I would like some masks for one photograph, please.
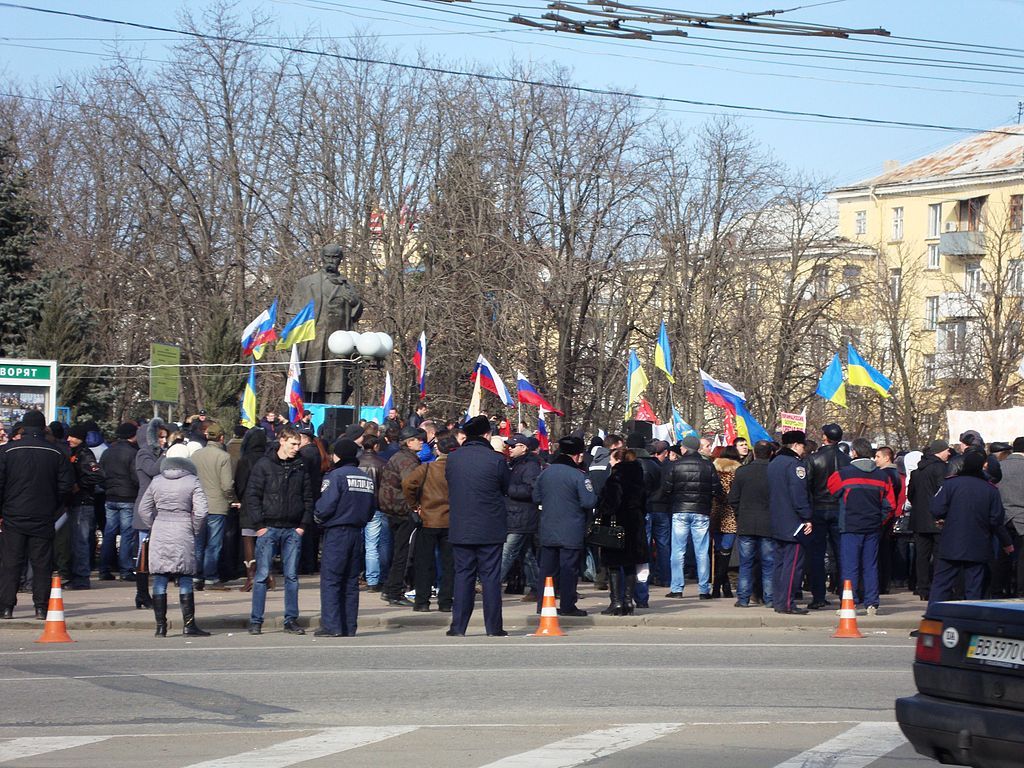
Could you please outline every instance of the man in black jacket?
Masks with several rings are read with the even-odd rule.
[[[71,450],[70,458],[76,477],[71,499],[69,519],[71,550],[71,580],[67,588],[71,590],[85,590],[90,588],[91,561],[95,546],[95,494],[104,481],[103,472],[92,451],[85,443],[89,430],[85,424],[79,423],[69,428],[67,440]]]
[[[118,568],[122,581],[134,580],[134,562],[137,534],[132,524],[134,504],[139,486],[135,465],[138,450],[136,425],[128,421],[117,428],[115,442],[101,455],[100,464],[105,480],[106,498],[105,505],[106,521],[104,529],[100,561],[100,580],[114,580],[113,569]],[[120,535],[120,546],[115,542]]]
[[[75,483],[74,471],[66,455],[44,438],[45,419],[40,412],[30,411],[25,414],[23,434],[0,447],[0,521],[3,531],[0,540],[0,618],[11,618],[17,598],[17,590],[26,556],[33,566],[33,600],[36,618],[45,620],[53,565],[54,525],[65,496],[71,492]]]
[[[939,490],[948,471],[947,463],[951,450],[947,441],[935,440],[928,445],[918,466],[910,475],[907,495],[911,505],[910,524],[914,535],[915,555],[916,591],[922,601],[928,601],[930,597],[933,571],[933,559],[939,534],[941,530],[930,510],[931,502]]]
[[[426,433],[421,429],[413,427],[404,427],[397,437],[401,447],[389,459],[380,473],[378,499],[382,510],[387,517],[393,544],[391,564],[381,597],[392,606],[412,607],[413,603],[405,597],[410,550],[410,539],[417,526],[412,517],[412,508],[405,497],[402,487],[403,480],[421,463],[418,455],[426,438]]]
[[[686,451],[680,459],[665,466],[661,493],[672,514],[671,566],[671,585],[666,597],[681,598],[683,594],[686,547],[688,540],[692,538],[698,574],[699,600],[711,600],[710,570],[710,521],[713,499],[726,500],[719,475],[713,464],[700,454],[701,442],[694,436],[687,436],[682,443]]]
[[[770,493],[767,473],[770,460],[773,454],[773,447],[770,442],[761,440],[755,443],[752,453],[753,461],[736,469],[728,497],[729,504],[736,512],[740,559],[736,607],[748,607],[753,590],[753,577],[755,560],[760,559],[763,600],[765,607],[772,607],[773,601],[772,588],[774,561],[774,541],[772,534],[769,500]]]
[[[839,512],[839,500],[828,490],[828,480],[831,475],[850,464],[851,458],[838,446],[843,436],[843,430],[838,424],[830,423],[822,427],[823,445],[806,459],[807,485],[813,513],[812,519],[813,525],[808,544],[808,567],[812,597],[808,607],[813,610],[827,607],[832,604],[826,597],[828,571],[832,572],[834,580],[838,584],[840,547]],[[826,554],[831,551],[830,568],[826,571]]]
[[[298,457],[300,437],[293,427],[283,427],[279,433],[279,446],[273,454],[261,457],[253,466],[245,492],[246,508],[257,534],[255,552],[256,566],[252,594],[252,605],[249,634],[261,634],[269,575],[275,551],[280,550],[285,584],[285,614],[284,631],[291,634],[306,634],[298,624],[298,565],[302,535],[313,519],[313,494],[308,473]]]
[[[530,450],[531,438],[517,433],[508,439],[510,478],[506,501],[508,530],[502,553],[500,580],[504,582],[513,563],[522,555],[524,581],[526,585],[523,600],[527,602],[531,590],[537,582],[538,567],[533,544],[538,529],[539,511],[532,498],[533,490],[541,469],[539,457]]]

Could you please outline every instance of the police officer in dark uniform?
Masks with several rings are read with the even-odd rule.
[[[773,580],[773,607],[776,612],[790,614],[808,614],[808,610],[797,605],[794,599],[803,577],[804,549],[812,530],[812,512],[806,486],[807,471],[803,458],[806,437],[804,431],[785,432],[782,437],[782,447],[768,465],[769,505],[773,537],[776,543]]]
[[[583,470],[582,463],[585,446],[580,437],[570,436],[559,440],[559,454],[548,469],[541,473],[534,486],[533,501],[541,506],[539,530],[540,546],[538,596],[537,609],[540,613],[544,581],[548,575],[555,577],[556,587],[560,593],[559,616],[587,616],[586,612],[576,607],[579,566],[584,546],[585,532],[590,510],[597,505],[598,499],[591,482]]]
[[[335,443],[333,451],[338,463],[323,479],[320,498],[316,503],[315,521],[320,525],[322,533],[321,578],[321,627],[314,632],[316,636],[340,637],[355,636],[357,628],[358,600],[358,578],[361,568],[361,549],[363,541],[363,530],[374,514],[375,497],[373,480],[358,467],[359,447],[354,441],[342,438]]]

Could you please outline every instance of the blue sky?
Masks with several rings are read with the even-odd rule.
[[[1024,45],[1018,34],[1024,27],[1024,4],[1018,0],[930,0],[790,0],[780,3],[660,0],[643,6],[698,12],[735,13],[809,5],[778,18],[860,28],[883,27],[902,39],[886,45],[873,37],[843,40],[691,30],[690,38],[661,42],[599,40],[576,35],[530,30],[507,22],[514,13],[537,18],[544,10],[544,0],[482,0],[445,4],[423,0],[237,0],[237,12],[259,11],[274,18],[281,36],[312,35],[305,47],[318,47],[318,37],[380,36],[399,60],[414,60],[418,51],[445,58],[455,68],[470,71],[514,60],[565,65],[581,85],[710,102],[985,129],[1017,121],[1017,102],[1024,98]],[[841,184],[876,174],[886,159],[906,161],[960,139],[966,134],[919,129],[870,127],[812,119],[779,119],[742,114],[739,119],[779,158],[793,167]],[[77,75],[101,65],[114,46],[157,61],[167,57],[172,35],[0,7],[0,73],[4,80],[47,85],[59,77]],[[209,2],[129,2],[125,0],[35,0],[35,6],[171,27],[177,26],[182,8],[199,15]],[[665,117],[688,126],[698,124],[710,114],[730,111],[673,104]],[[1008,48],[1012,51],[964,47],[963,43]]]

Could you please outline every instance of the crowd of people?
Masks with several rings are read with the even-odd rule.
[[[208,635],[196,622],[195,591],[229,588],[237,578],[252,596],[248,632],[261,635],[269,590],[283,580],[285,632],[299,635],[298,576],[320,572],[320,636],[344,637],[356,634],[360,592],[376,593],[389,605],[451,613],[449,636],[464,636],[479,592],[487,635],[503,637],[502,591],[520,593],[540,611],[545,578],[553,578],[561,616],[586,616],[577,603],[580,577],[609,592],[605,615],[625,616],[650,606],[651,588],[666,588],[665,598],[680,599],[693,581],[699,601],[728,598],[740,609],[761,605],[789,615],[825,609],[846,580],[852,583],[861,611],[876,614],[884,594],[906,588],[928,601],[1024,595],[1024,438],[986,446],[978,432],[964,432],[955,446],[934,440],[923,451],[897,452],[859,437],[847,442],[839,424],[823,425],[820,444],[798,430],[750,445],[743,439],[714,447],[710,438],[687,437],[675,445],[636,433],[594,438],[588,447],[579,431],[543,451],[538,437],[478,415],[461,423],[435,421],[423,403],[404,422],[393,410],[382,425],[366,422],[351,426],[331,444],[316,434],[308,410],[294,424],[269,411],[255,428],[226,430],[201,411],[181,426],[158,419],[119,425],[109,446],[96,423],[46,424],[41,413],[29,410],[0,440],[0,551],[0,618],[12,618],[19,588],[31,589],[36,618],[45,619],[50,577],[55,570],[68,590],[90,589],[92,579],[133,582],[135,607],[154,611],[157,637],[167,635],[168,586],[177,586],[185,636]]]

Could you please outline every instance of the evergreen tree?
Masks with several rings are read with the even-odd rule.
[[[44,223],[37,206],[29,193],[25,173],[18,169],[11,142],[0,140],[0,357],[15,357],[26,353],[25,345],[32,331],[39,323],[43,301],[41,286],[32,276],[35,263],[33,251],[44,228]]]
[[[202,368],[201,384],[203,400],[201,404],[228,432],[237,421],[239,414],[239,394],[247,371],[240,367]],[[202,362],[207,363],[240,363],[240,350],[236,335],[233,331],[233,321],[223,306],[214,306],[206,323],[201,343]]]

